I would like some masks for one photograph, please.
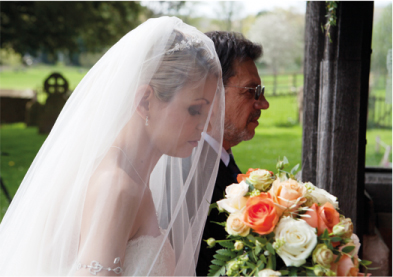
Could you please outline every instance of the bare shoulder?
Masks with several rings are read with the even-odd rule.
[[[143,194],[145,187],[137,183],[121,168],[115,165],[102,169],[98,169],[93,175],[90,181],[89,188],[93,194],[102,193],[108,192],[109,197],[139,197]]]

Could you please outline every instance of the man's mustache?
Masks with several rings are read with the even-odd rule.
[[[247,122],[251,122],[253,119],[258,118],[259,118],[261,114],[261,110],[258,110],[250,114]]]

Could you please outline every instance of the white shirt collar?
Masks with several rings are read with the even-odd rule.
[[[202,135],[205,140],[218,154],[221,146],[221,159],[226,166],[228,166],[230,160],[230,156],[228,155],[232,154],[232,153],[230,148],[229,153],[213,138],[209,135],[207,133],[203,132]]]

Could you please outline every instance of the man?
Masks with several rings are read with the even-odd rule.
[[[255,129],[258,125],[258,120],[261,114],[261,109],[268,109],[269,105],[264,96],[260,78],[254,62],[262,55],[262,47],[246,39],[239,33],[214,31],[205,34],[213,40],[222,67],[223,81],[225,88],[225,123],[221,159],[215,187],[211,201],[212,204],[223,198],[226,186],[237,182],[236,177],[240,172],[233,159],[231,148],[243,141],[252,139],[255,134]],[[212,222],[223,222],[227,219],[224,213],[219,214],[216,209],[211,211],[207,219],[203,235],[203,240],[213,237],[217,240],[226,238],[227,234],[224,228]],[[206,276],[209,270],[210,265],[216,250],[215,248],[207,248],[206,243],[202,242],[196,271],[198,276]],[[216,148],[212,139],[208,136],[204,137],[211,147]]]

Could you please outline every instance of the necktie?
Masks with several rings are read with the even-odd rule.
[[[232,176],[236,183],[237,181],[237,175],[242,173],[241,172],[239,168],[238,168],[235,162],[232,154],[230,154],[230,159],[229,163],[227,167],[229,168],[227,169],[230,169]]]

